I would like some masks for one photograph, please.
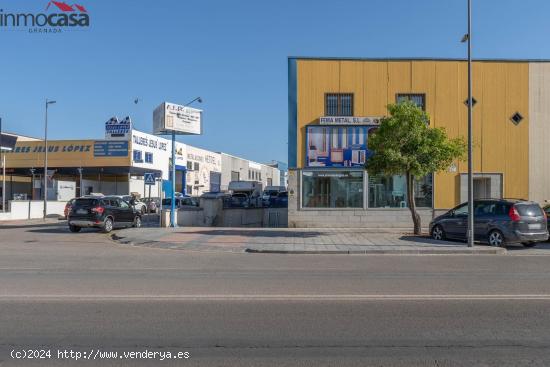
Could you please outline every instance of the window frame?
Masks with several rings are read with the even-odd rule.
[[[143,151],[141,150],[133,150],[133,161],[139,163],[143,163]],[[136,155],[140,156],[139,157],[139,159],[136,159]]]
[[[144,162],[147,163],[153,164],[154,162],[153,153],[151,152],[145,152],[144,157]],[[150,159],[147,158],[149,157]]]
[[[426,93],[396,93],[395,95],[395,99],[396,103],[399,103],[399,98],[403,96],[407,96],[407,100],[411,101],[411,97],[416,96],[421,96],[422,98],[423,106],[422,104],[422,109],[425,113],[426,109],[426,101],[427,103],[426,97]]]
[[[324,94],[324,108],[325,116],[343,116],[350,117],[354,116],[354,106],[355,108],[354,99],[354,93],[328,93],[328,92]],[[332,96],[336,96],[336,114],[329,113],[328,103],[328,98]],[[344,114],[343,111],[342,97],[347,97],[348,95],[351,99],[350,104],[350,114]]]

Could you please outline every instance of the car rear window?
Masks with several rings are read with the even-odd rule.
[[[539,205],[535,204],[515,204],[515,208],[517,209],[519,215],[522,216],[541,216],[543,215],[542,210]]]
[[[92,199],[83,198],[79,199],[76,199],[74,205],[77,206],[94,206],[98,204],[98,199]]]

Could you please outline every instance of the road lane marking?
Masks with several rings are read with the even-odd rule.
[[[225,295],[221,294],[203,295],[199,294],[193,295],[171,295],[167,294],[157,295],[114,295],[116,294],[86,295],[49,294],[39,295],[11,294],[9,295],[0,295],[0,301],[39,301],[56,300],[79,301],[192,301],[311,301],[439,301],[465,300],[480,301],[505,300],[550,300],[550,294],[475,294],[471,295],[465,294],[430,295],[431,294],[407,295],[349,294],[318,295],[314,294],[309,295],[303,294],[281,294],[271,295],[253,294]]]

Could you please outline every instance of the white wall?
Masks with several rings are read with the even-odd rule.
[[[131,151],[132,165],[136,167],[153,169],[162,171],[162,179],[168,179],[169,159],[171,156],[171,141],[155,135],[149,134],[135,130],[132,130],[131,139]],[[153,154],[153,163],[145,163],[145,153],[147,152]],[[134,151],[141,151],[142,157],[142,161],[138,162],[134,160]],[[176,148],[186,148],[182,143],[181,146],[176,145]],[[185,153],[182,150],[182,155]]]
[[[546,200],[550,199],[550,171],[548,168],[550,164],[550,63],[535,62],[529,64],[529,170],[529,199],[542,203]]]
[[[210,191],[210,172],[221,172],[222,166],[221,154],[213,152],[203,149],[191,146],[187,146],[187,162],[192,164],[192,170],[188,170],[186,177],[186,183],[188,186],[192,186],[192,192],[188,192],[187,194],[196,196],[204,193]],[[198,163],[199,169],[195,171],[195,165]]]
[[[44,211],[43,201],[10,201],[9,203],[10,213],[0,213],[0,220],[15,220],[36,219],[43,218],[43,209]],[[48,201],[47,208],[47,215],[56,215],[63,216],[66,202],[64,201]]]

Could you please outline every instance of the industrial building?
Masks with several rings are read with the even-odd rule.
[[[48,200],[64,202],[73,197],[93,193],[126,195],[133,192],[143,197],[149,196],[149,190],[144,181],[144,173],[153,172],[158,180],[151,187],[151,197],[162,197],[162,183],[170,179],[171,151],[171,141],[162,137],[132,129],[131,123],[126,122],[123,126],[115,126],[111,123],[106,123],[105,138],[94,140],[48,140]],[[188,195],[198,196],[205,192],[227,190],[227,185],[234,177],[233,172],[239,172],[238,179],[260,181],[265,186],[280,180],[280,174],[277,168],[262,164],[242,158],[230,156],[222,153],[207,150],[176,142],[176,191]],[[6,184],[5,191],[0,180],[1,194],[5,192],[7,201],[21,200],[36,201],[36,206],[43,197],[45,144],[41,139],[18,136],[17,143],[14,150],[6,153]],[[59,210],[59,206],[48,205],[48,213],[54,214]]]
[[[407,208],[404,176],[374,176],[364,169],[365,163],[372,154],[367,145],[369,133],[377,128],[381,118],[387,114],[386,105],[405,100],[411,100],[430,114],[430,126],[444,127],[450,137],[467,136],[467,63],[463,59],[354,59],[290,57],[288,61],[288,97],[289,227],[407,227],[411,226],[410,214]],[[534,60],[475,60],[473,64],[474,194],[475,198],[523,198],[543,202],[550,197],[550,173],[546,168],[550,162],[550,61]],[[447,171],[416,178],[415,199],[425,226],[434,215],[467,200],[467,162],[455,161]]]

